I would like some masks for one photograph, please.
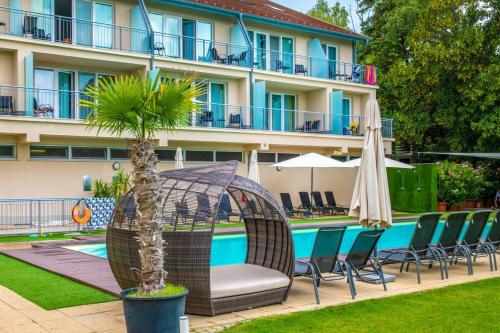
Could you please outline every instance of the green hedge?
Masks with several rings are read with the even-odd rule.
[[[415,169],[387,168],[389,187],[392,209],[403,212],[413,212],[417,213],[435,211],[437,210],[437,170],[435,164],[417,164]]]

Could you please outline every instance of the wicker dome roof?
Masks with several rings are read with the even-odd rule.
[[[162,203],[162,215],[166,230],[182,231],[206,229],[210,228],[212,232],[217,221],[217,212],[222,195],[226,192],[230,194],[244,217],[263,217],[286,220],[286,216],[282,208],[273,196],[259,184],[244,177],[236,175],[238,161],[230,161],[197,167],[171,170],[160,173],[161,184],[160,189],[160,196]],[[122,229],[134,230],[136,226],[134,190],[132,189],[121,201],[118,205],[111,223],[111,227]]]

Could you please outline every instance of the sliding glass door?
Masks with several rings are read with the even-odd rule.
[[[272,123],[272,127],[271,127],[273,131],[292,131],[295,129],[296,121],[296,95],[270,93],[271,111]]]
[[[293,73],[294,69],[294,40],[291,38],[286,37],[282,37],[281,40],[281,47],[282,51],[281,56],[282,54],[281,60],[283,63],[284,67],[282,71],[284,73],[289,73],[289,74]]]
[[[36,28],[32,27],[29,27],[27,32],[33,35],[38,38],[49,39],[48,37],[53,35],[53,24],[52,20],[53,20],[52,0],[31,0],[31,9],[33,13],[33,19],[36,23]]]
[[[98,3],[94,3],[94,27],[93,31],[94,41],[94,46],[104,48],[113,48],[113,8],[111,4]]]
[[[196,44],[196,22],[192,20],[183,19],[182,26],[183,44],[182,42],[183,48],[183,59],[195,60]]]
[[[91,86],[95,84],[95,73],[88,73],[80,72],[78,76],[78,90],[81,92],[86,91],[87,87]],[[84,119],[87,117],[91,110],[88,108],[79,106],[79,117],[80,119]],[[80,93],[80,99],[85,100],[91,100],[87,96],[82,93]]]
[[[76,0],[75,4],[76,22],[76,40],[77,44],[89,46],[94,46],[104,48],[113,48],[113,8],[112,4],[94,2],[85,0]]]
[[[338,71],[337,52],[337,47],[335,46],[325,44],[321,44],[322,47],[328,60],[329,76],[330,78],[335,79],[337,78]]]
[[[77,44],[89,46],[92,45],[92,17],[93,19],[92,10],[92,2],[84,0],[76,0],[75,6],[76,22],[76,40]]]
[[[221,83],[210,83],[210,96],[211,108],[213,115],[213,127],[219,127],[224,128],[225,126],[225,95],[225,85]]]
[[[66,119],[74,119],[74,104],[73,83],[73,72],[58,72],[58,88],[59,92],[58,109],[58,117]]]
[[[55,74],[54,70],[44,69],[35,69],[34,78],[34,82],[33,107],[35,114],[41,109],[41,106],[54,109],[56,100],[55,95],[56,95],[55,84]],[[30,109],[25,111],[31,111]]]

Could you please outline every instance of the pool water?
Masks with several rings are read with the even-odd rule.
[[[224,235],[214,236],[212,242],[211,265],[216,266],[243,263],[246,258],[246,235],[242,234],[237,234],[233,235]],[[416,223],[414,221],[395,223],[392,228],[385,231],[382,235],[378,245],[379,249],[389,248],[406,247],[409,243]],[[305,258],[310,256],[317,231],[317,229],[302,229],[292,231],[296,258]],[[99,243],[95,244],[67,246],[65,248],[91,255],[103,258],[107,258],[106,247],[104,243]],[[366,229],[360,226],[351,226],[346,229],[340,251],[342,253],[348,253],[358,233]],[[433,242],[436,242],[444,226],[444,222],[442,220],[438,226],[433,238]],[[489,224],[485,229],[484,237],[489,229]],[[463,229],[461,237],[466,229]]]

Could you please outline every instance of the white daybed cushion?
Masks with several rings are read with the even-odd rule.
[[[288,287],[290,280],[288,276],[278,271],[257,265],[247,264],[237,264],[233,265],[215,266],[210,268],[211,298],[219,298],[243,295],[276,289]]]

